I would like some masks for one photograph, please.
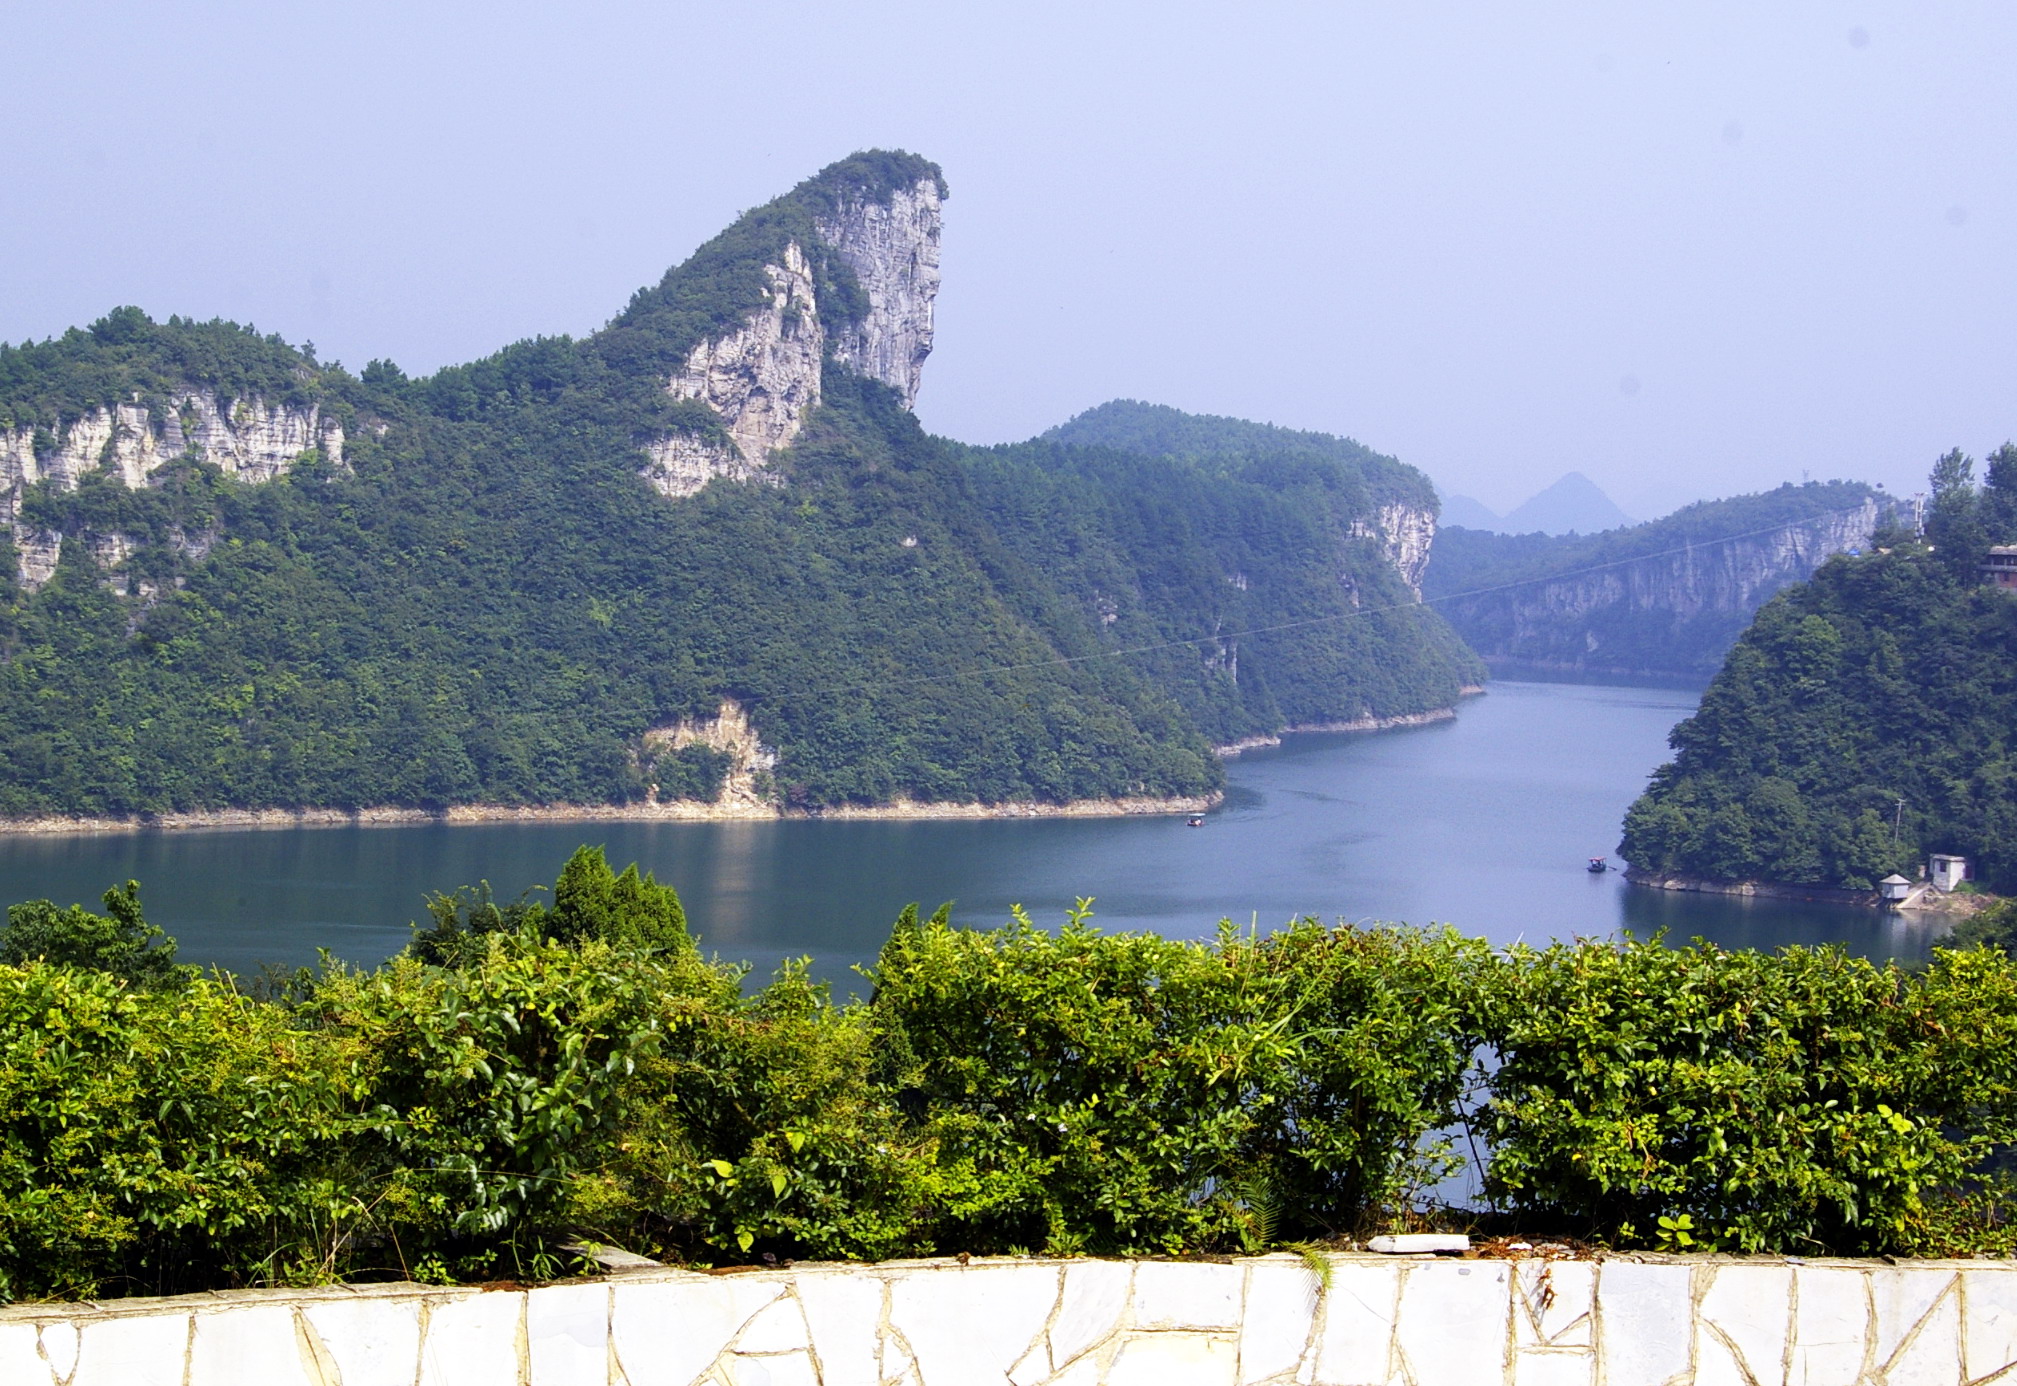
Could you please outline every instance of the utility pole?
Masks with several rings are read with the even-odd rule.
[[[1892,845],[1895,850],[1898,845],[1898,841],[1902,820],[1902,813],[1906,803],[1905,798],[1901,797],[1895,801],[1894,824],[1892,839]]]

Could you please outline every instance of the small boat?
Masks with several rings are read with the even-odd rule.
[[[1188,818],[1187,825],[1193,828],[1199,828],[1203,827],[1205,823],[1205,817],[1201,814],[1193,814]]]
[[[1609,870],[1606,857],[1590,857],[1587,871],[1591,874],[1603,874]]]

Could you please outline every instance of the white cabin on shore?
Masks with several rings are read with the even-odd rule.
[[[1931,854],[1928,864],[1929,877],[1934,888],[1944,893],[1952,893],[1967,877],[1967,861],[1965,857],[1947,854]]]

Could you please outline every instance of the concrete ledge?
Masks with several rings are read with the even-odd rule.
[[[2017,1381],[2017,1263],[1985,1261],[1906,1263],[1647,1257],[1588,1262],[1436,1260],[1352,1255],[1333,1258],[1328,1289],[1301,1259],[1280,1255],[1221,1263],[1014,1259],[813,1266],[725,1275],[653,1270],[519,1291],[380,1285],[0,1309],[0,1381],[9,1386],[964,1386],[1191,1386],[1763,1386],[1893,1386]]]

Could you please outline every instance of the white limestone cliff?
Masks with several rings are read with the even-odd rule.
[[[940,284],[941,203],[936,179],[927,178],[894,193],[886,204],[856,197],[844,203],[836,216],[819,220],[818,231],[856,275],[870,305],[862,322],[836,334],[830,348],[838,361],[897,390],[906,409],[914,407],[924,362],[934,343],[934,300]]]
[[[1641,630],[1673,632],[1710,625],[1725,632],[1722,646],[1713,651],[1715,662],[1765,601],[1787,585],[1807,579],[1830,556],[1862,547],[1888,511],[1888,503],[1869,498],[1859,505],[1735,539],[1689,545],[1584,572],[1445,601],[1440,608],[1469,643],[1484,656],[1577,669],[1625,672],[1666,672],[1672,667],[1656,657],[1657,651],[1622,638]],[[1713,672],[1713,665],[1687,672]]]
[[[694,347],[682,371],[671,378],[667,388],[676,398],[697,400],[710,406],[720,417],[744,464],[762,468],[772,450],[788,445],[798,433],[806,414],[819,403],[824,342],[811,268],[802,249],[794,242],[786,246],[782,265],[765,265],[770,288],[765,304],[749,315],[741,329]]]
[[[21,585],[30,590],[38,589],[54,575],[60,554],[62,536],[57,532],[28,528],[17,523],[12,526],[13,542],[17,558],[17,574]]]
[[[1685,619],[1711,613],[1748,615],[1787,583],[1806,579],[1829,557],[1866,544],[1885,511],[1874,498],[1857,507],[1738,539],[1689,547],[1585,575],[1564,578],[1511,593],[1516,637],[1535,636],[1565,620],[1580,620],[1602,610],[1620,606],[1639,612],[1667,612]]]
[[[779,477],[747,459],[737,447],[723,448],[706,439],[686,434],[673,434],[646,444],[647,463],[640,473],[662,495],[675,499],[696,494],[717,476],[738,483],[782,484]]]
[[[723,699],[714,718],[681,720],[664,727],[651,729],[644,734],[643,743],[649,803],[659,804],[659,788],[650,771],[657,754],[673,752],[690,745],[701,745],[728,756],[729,764],[716,805],[730,816],[772,816],[777,812],[769,791],[769,777],[777,762],[777,754],[764,745],[742,706],[733,699]]]
[[[1436,529],[1436,517],[1432,511],[1400,502],[1391,502],[1377,506],[1372,519],[1355,521],[1352,531],[1356,536],[1375,539],[1416,598],[1421,597],[1421,581],[1427,566]]]
[[[0,517],[12,530],[20,580],[32,590],[53,575],[61,536],[29,529],[18,522],[26,488],[44,480],[73,491],[86,473],[103,468],[134,489],[148,485],[162,466],[189,455],[209,461],[240,482],[267,482],[287,471],[305,451],[319,448],[332,463],[342,464],[344,436],[340,423],[323,416],[318,407],[273,405],[260,398],[226,400],[209,391],[190,391],[180,396],[168,410],[158,412],[137,401],[90,411],[61,430],[53,448],[38,458],[33,428],[0,429]],[[126,545],[118,536],[100,536],[96,543],[101,559],[118,548],[118,561],[123,561]]]
[[[776,480],[769,470],[771,452],[795,441],[807,414],[821,401],[823,360],[830,351],[836,361],[898,390],[906,409],[914,403],[933,336],[933,304],[939,284],[941,205],[936,179],[928,178],[891,194],[887,202],[856,196],[816,223],[819,235],[859,280],[868,304],[863,318],[829,339],[822,327],[814,275],[804,247],[790,242],[779,263],[764,266],[770,287],[766,300],[735,331],[695,346],[681,369],[666,382],[672,396],[704,402],[718,415],[734,446],[728,449],[688,435],[670,435],[646,445],[649,462],[640,472],[662,494],[675,498],[694,494],[716,477],[739,482]]]

